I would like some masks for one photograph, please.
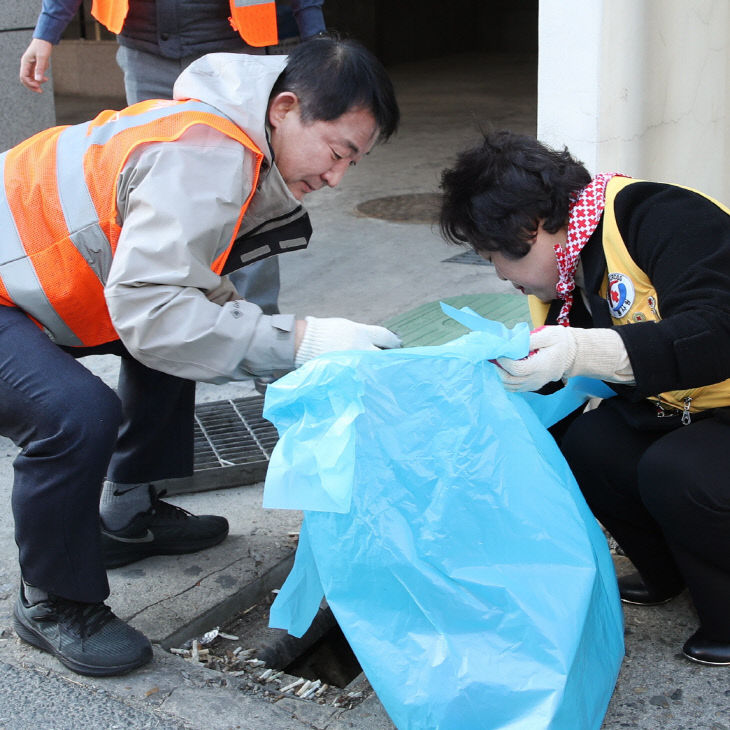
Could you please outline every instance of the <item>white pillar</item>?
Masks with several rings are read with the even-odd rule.
[[[730,2],[726,0],[540,0],[538,87],[538,138],[553,146],[567,146],[592,172],[617,170],[636,177],[674,182],[695,187],[725,202],[730,202]]]
[[[597,144],[599,131],[601,43],[603,0],[540,0],[539,9],[537,137],[542,141],[554,147],[568,146],[572,153],[593,172],[597,170]]]

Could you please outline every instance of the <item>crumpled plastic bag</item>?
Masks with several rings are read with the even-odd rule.
[[[470,311],[450,312],[475,331],[446,345],[379,352],[346,352],[320,357],[268,386],[264,414],[281,433],[267,473],[263,506],[305,510],[294,566],[271,609],[270,624],[300,637],[309,626],[324,595],[363,670],[395,725],[401,730],[555,729],[600,728],[623,658],[623,621],[613,566],[604,535],[589,510],[546,425],[592,395],[607,397],[612,393],[601,383],[578,377],[566,389],[547,397],[506,393],[490,360],[500,356],[523,357],[528,351],[529,331],[526,323],[509,330]]]

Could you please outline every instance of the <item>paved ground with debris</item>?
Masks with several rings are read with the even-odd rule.
[[[261,509],[262,484],[173,496],[172,501],[196,513],[226,514],[232,533],[222,545],[194,555],[153,558],[110,572],[112,608],[157,643],[151,665],[124,677],[93,681],[64,670],[54,659],[19,642],[12,630],[11,614],[19,576],[10,510],[11,464],[16,451],[9,441],[0,440],[0,554],[0,730],[40,727],[81,730],[93,728],[241,728],[386,730],[393,725],[362,675],[346,688],[313,687],[310,680],[272,670],[250,651],[251,636],[225,632],[230,619],[267,601],[289,571],[300,520],[299,513]],[[424,304],[457,295],[512,291],[510,286],[498,281],[491,267],[448,262],[458,251],[442,242],[430,220],[429,199],[438,189],[439,171],[451,162],[456,151],[475,138],[480,127],[506,127],[529,133],[535,130],[536,67],[534,58],[473,56],[403,65],[393,70],[403,114],[402,129],[395,139],[363,160],[339,189],[324,191],[307,202],[316,233],[308,250],[283,257],[281,311],[380,322]],[[687,594],[664,606],[653,608],[625,607],[627,655],[603,725],[604,729],[730,730],[730,670],[701,667],[680,657],[680,647],[697,625]],[[69,122],[87,119],[97,110],[77,99],[59,99],[59,117]],[[199,388],[199,400],[245,397],[253,392],[250,384]],[[87,365],[113,385],[116,375],[114,358],[87,358]],[[218,626],[223,632],[206,644],[202,637]],[[397,196],[414,196],[405,206],[392,203]],[[624,558],[616,557],[617,571],[627,570]]]

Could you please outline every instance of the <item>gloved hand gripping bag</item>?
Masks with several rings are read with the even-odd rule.
[[[272,608],[270,624],[300,636],[310,626],[323,594],[390,718],[398,729],[438,730],[600,728],[623,657],[622,615],[612,563],[605,538],[587,507],[560,452],[536,414],[532,400],[504,391],[490,358],[526,356],[530,334],[526,324],[509,331],[496,323],[470,323],[482,328],[444,346],[385,351],[338,353],[316,359],[268,387],[264,414],[281,432],[266,479],[264,506],[306,510],[294,567]],[[583,382],[582,394],[596,394]]]

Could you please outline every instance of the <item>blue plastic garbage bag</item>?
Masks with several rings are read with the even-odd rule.
[[[490,359],[503,355],[523,357],[529,348],[527,324],[510,331],[482,319],[481,329],[443,346],[386,351],[337,353],[317,359],[268,387],[264,413],[281,433],[267,473],[263,506],[306,510],[295,564],[271,611],[270,624],[300,637],[308,627],[324,595],[366,675],[397,729],[438,730],[599,728],[613,690],[623,655],[622,615],[611,558],[604,535],[588,509],[565,462],[528,399],[505,392]],[[585,382],[578,389],[583,399],[593,391]]]

